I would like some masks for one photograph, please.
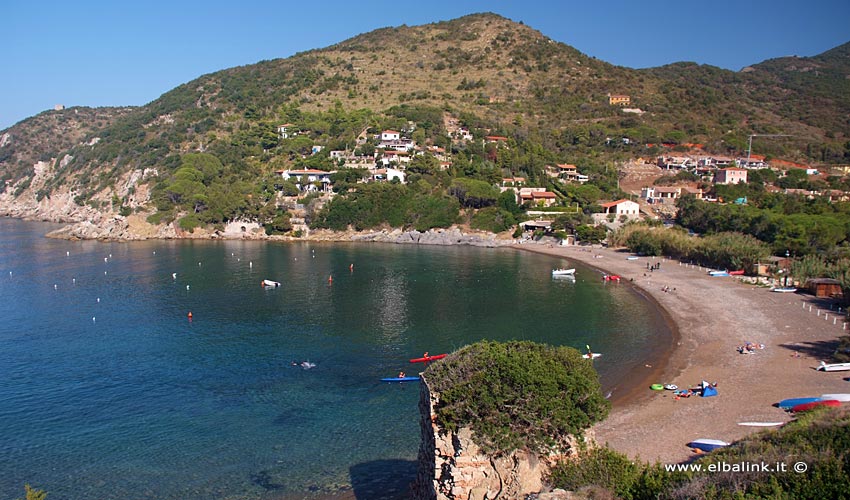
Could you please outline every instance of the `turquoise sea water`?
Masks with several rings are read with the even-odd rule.
[[[596,362],[606,391],[621,391],[630,372],[671,338],[658,313],[629,287],[602,283],[597,272],[570,262],[524,252],[460,247],[286,243],[234,241],[76,242],[43,238],[52,226],[0,218],[0,498],[21,498],[25,482],[49,491],[49,499],[265,499],[326,497],[353,493],[359,499],[406,498],[406,486],[414,476],[419,435],[416,384],[381,384],[378,379],[422,368],[406,361],[423,353],[448,352],[479,339],[524,339],[604,352]],[[567,265],[578,268],[576,282],[551,279],[550,269]],[[281,282],[279,289],[259,286],[263,278]],[[291,363],[310,360],[316,367],[306,370]]]

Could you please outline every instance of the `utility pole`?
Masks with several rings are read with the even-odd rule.
[[[791,135],[783,134],[751,134],[748,138],[748,146],[747,159],[746,164],[749,165],[751,155],[752,147],[752,141],[753,137],[792,137]]]

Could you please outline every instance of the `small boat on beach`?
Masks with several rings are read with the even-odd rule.
[[[797,288],[793,287],[776,287],[771,289],[772,292],[783,293],[793,293],[797,292]]]
[[[726,271],[710,271],[709,270],[708,275],[714,277],[727,277],[731,275]]]
[[[819,400],[815,401],[796,405],[791,408],[791,411],[796,413],[801,412],[809,411],[822,406],[833,407],[841,407],[841,402],[836,400]]]
[[[803,404],[819,401],[821,399],[818,397],[804,397],[800,398],[794,398],[786,399],[781,401],[776,405],[781,409],[788,410],[798,405]]]
[[[827,372],[840,371],[850,371],[850,363],[840,363],[826,364],[825,362],[821,361],[820,365],[815,370]]]
[[[552,276],[573,276],[575,273],[575,268],[568,268],[570,269],[562,268],[558,268],[560,269],[556,269],[552,270]]]
[[[850,394],[846,393],[837,393],[835,394],[825,394],[821,395],[821,400],[835,400],[841,402],[850,402]]]
[[[582,357],[586,359],[595,359],[601,357],[602,354],[600,353],[587,353],[582,355]]]
[[[619,275],[608,275],[606,274],[602,276],[603,281],[614,281],[619,282],[621,278]]]
[[[280,282],[265,279],[263,280],[262,281],[262,286],[269,287],[278,287],[281,285]]]
[[[741,426],[764,427],[771,427],[780,426],[784,424],[784,422],[740,422],[737,424]]]
[[[745,274],[745,271],[743,270],[737,270],[733,271],[729,271],[728,274],[731,276],[740,276]]]
[[[729,443],[719,440],[714,439],[710,439],[700,438],[702,439],[697,439],[688,443],[687,446],[691,448],[699,450],[705,452],[712,451],[718,448],[729,446]]]

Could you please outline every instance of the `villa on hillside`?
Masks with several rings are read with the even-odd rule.
[[[288,124],[279,125],[277,129],[279,134],[282,139],[286,139],[291,137],[297,135],[297,131],[294,125],[290,123],[286,123]]]
[[[630,218],[637,217],[640,215],[640,207],[638,203],[625,199],[600,204],[604,211],[603,213],[607,215],[612,214],[619,217],[624,215]]]
[[[742,168],[732,168],[719,169],[715,173],[714,184],[730,184],[747,183],[747,170]]]
[[[324,192],[330,191],[332,186],[331,175],[336,171],[325,171],[314,169],[303,169],[299,170],[280,170],[276,171],[283,179],[294,182],[299,189],[303,191],[316,191],[320,190]],[[303,186],[302,183],[306,177],[306,182]],[[317,187],[316,183],[320,184],[321,188]]]
[[[609,105],[626,106],[630,104],[630,96],[624,95],[608,94]]]

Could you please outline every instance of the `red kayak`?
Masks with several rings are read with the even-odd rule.
[[[808,411],[820,406],[837,407],[841,407],[841,402],[837,400],[821,400],[817,401],[796,405],[791,408],[791,412],[801,412]]]
[[[410,359],[410,362],[413,363],[424,362],[428,362],[438,360],[443,358],[447,356],[447,354],[440,354],[436,355],[430,356],[420,358]]]

